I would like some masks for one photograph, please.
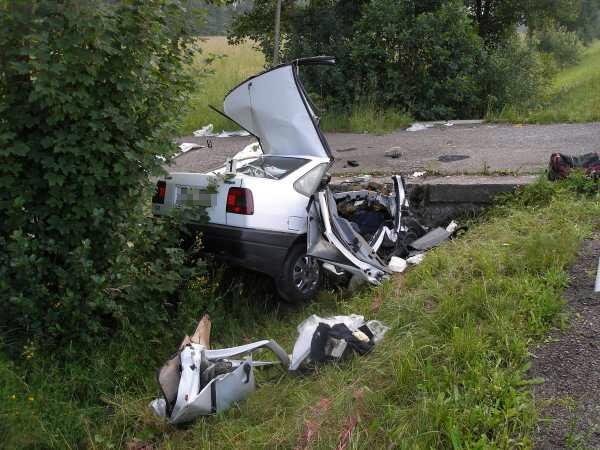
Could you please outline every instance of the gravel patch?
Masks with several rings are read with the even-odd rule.
[[[534,388],[535,400],[541,412],[535,438],[535,448],[542,449],[586,448],[600,448],[600,293],[594,293],[594,284],[600,251],[600,235],[593,240],[585,241],[577,260],[570,272],[570,284],[565,293],[565,297],[571,317],[568,330],[552,332],[546,342],[534,350],[535,359],[531,371],[532,377],[541,377],[546,381]]]

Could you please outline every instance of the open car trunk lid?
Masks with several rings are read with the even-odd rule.
[[[315,57],[297,60],[291,63],[278,66],[248,79],[230,91],[224,101],[225,114],[249,132],[257,137],[260,142],[264,155],[293,156],[303,155],[333,159],[327,142],[318,125],[319,120],[299,78],[299,65],[334,64],[334,59],[330,57]]]

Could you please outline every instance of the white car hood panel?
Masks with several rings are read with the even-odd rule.
[[[318,128],[318,122],[297,76],[298,64],[292,63],[275,68],[247,80],[235,88],[224,99],[224,110],[227,115],[259,139],[263,153],[267,155],[288,156],[310,156],[332,159],[326,140]]]

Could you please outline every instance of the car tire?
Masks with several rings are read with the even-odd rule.
[[[283,300],[290,303],[299,303],[309,301],[315,297],[321,286],[321,269],[319,263],[312,258],[306,255],[306,243],[298,243],[291,248],[286,256],[280,276],[275,280],[277,289]]]

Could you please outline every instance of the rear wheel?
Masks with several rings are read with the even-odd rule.
[[[281,296],[285,301],[294,303],[307,301],[314,298],[321,285],[321,274],[319,262],[311,257],[306,255],[306,243],[300,243],[295,245],[290,249],[283,265],[283,269],[281,275],[276,281],[277,290]]]

